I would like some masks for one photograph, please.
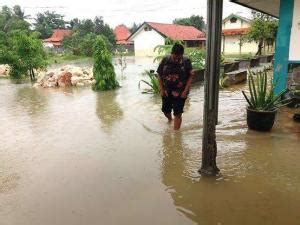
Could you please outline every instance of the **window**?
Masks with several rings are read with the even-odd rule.
[[[153,29],[150,27],[146,26],[144,29],[144,31],[151,31]]]
[[[237,18],[233,17],[230,19],[231,24],[232,23],[236,23],[237,22]]]

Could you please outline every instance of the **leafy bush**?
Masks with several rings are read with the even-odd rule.
[[[93,33],[88,33],[84,35],[82,35],[78,32],[74,32],[71,36],[63,38],[63,45],[64,49],[70,52],[74,55],[89,56],[93,56],[93,51],[94,51],[93,47],[95,43],[96,38],[99,36],[105,41],[106,47],[110,50],[112,50],[113,46],[105,36],[101,35],[97,35]]]
[[[154,52],[157,52],[158,56],[156,58],[155,56],[154,62],[156,62],[160,61],[166,56],[171,54],[171,52],[173,45],[177,43],[179,44],[183,44],[183,41],[177,40],[175,41],[169,38],[166,38],[165,41],[165,45],[158,45],[154,48]]]
[[[202,50],[198,48],[186,48],[185,51],[185,56],[189,58],[191,60],[193,68],[196,69],[203,69],[205,64],[205,51]],[[175,40],[177,41],[171,40],[173,39],[166,38],[165,43],[165,45],[159,45],[154,48],[154,51],[157,52],[158,56],[156,58],[155,56],[154,62],[156,62],[160,61],[166,56],[171,54],[171,52],[173,45],[177,43],[179,44],[183,44],[183,41]]]
[[[247,96],[243,90],[242,92],[245,98],[249,105],[249,109],[251,109],[259,111],[272,111],[277,109],[277,108],[287,104],[289,100],[281,100],[281,98],[286,91],[286,90],[282,91],[279,95],[275,95],[274,90],[272,79],[268,85],[268,79],[267,72],[266,70],[258,72],[257,74],[252,73],[254,72],[249,71],[248,81],[248,85],[250,93],[250,96]]]
[[[101,91],[114,89],[120,86],[119,85],[119,84],[117,80],[116,81],[116,76],[112,62],[112,57],[110,53],[106,47],[105,41],[99,35],[96,39],[94,46],[94,58],[93,75],[95,79],[96,83],[93,86],[93,90],[97,91],[101,90]]]
[[[144,75],[148,76],[149,80],[150,81],[143,80],[143,79],[139,81],[139,89],[140,87],[141,82],[145,84],[150,88],[142,92],[145,93],[151,93],[156,94],[160,93],[160,86],[159,81],[156,75],[151,71],[149,71],[145,70],[143,74]]]
[[[10,73],[11,77],[16,78],[20,78],[25,75],[30,75],[31,79],[34,79],[34,70],[44,69],[47,64],[46,58],[46,54],[42,45],[41,41],[34,36],[25,31],[14,31],[4,36],[4,39],[1,45],[2,45],[0,52],[0,64],[8,64],[11,68]]]
[[[193,49],[193,50],[188,52],[187,55],[188,57],[191,61],[193,69],[204,69],[205,63],[205,54],[203,50],[197,49]]]

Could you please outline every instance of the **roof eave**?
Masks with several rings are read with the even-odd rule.
[[[271,14],[267,12],[266,12],[263,10],[247,5],[249,4],[239,2],[238,0],[231,0],[229,1],[240,5],[244,7],[249,8],[253,10],[255,10],[268,15],[274,17],[278,18],[278,16],[273,14]]]

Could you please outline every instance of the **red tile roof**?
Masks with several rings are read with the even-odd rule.
[[[201,31],[192,26],[188,26],[173,24],[165,24],[161,23],[145,22],[155,30],[165,36],[170,38],[174,40],[205,40],[205,34]]]
[[[62,41],[64,37],[69,36],[70,36],[72,32],[71,30],[63,29],[55,29],[53,32],[52,36],[49,38],[42,40],[45,42],[51,43],[56,46],[60,46],[61,45],[61,41]]]
[[[114,31],[113,31],[115,35],[116,39],[116,43],[119,44],[128,44],[130,43],[126,41],[127,39],[131,34],[131,33],[128,28],[124,25],[117,25],[119,26],[115,27]]]
[[[235,29],[223,29],[222,31],[222,35],[227,36],[239,35],[243,34],[247,34],[249,32],[250,28],[239,28]]]

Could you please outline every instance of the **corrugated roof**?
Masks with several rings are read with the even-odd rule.
[[[169,38],[173,40],[181,40],[185,41],[190,40],[205,40],[205,33],[199,30],[192,26],[188,26],[173,24],[158,23],[152,22],[144,22],[137,30],[137,31],[130,36],[127,40],[128,40],[132,41],[137,34],[143,29],[148,26],[157,32],[164,37]]]
[[[167,24],[150,22],[146,22],[148,25],[166,37],[170,38],[173,40],[203,40],[204,37],[205,39],[205,34],[201,31],[192,26],[188,26],[173,24]]]

